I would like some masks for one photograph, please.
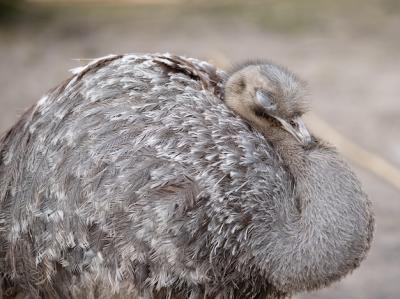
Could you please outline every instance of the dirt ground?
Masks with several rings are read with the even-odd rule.
[[[62,5],[38,5],[25,7],[0,24],[0,132],[9,127],[27,107],[36,102],[42,94],[70,75],[67,70],[83,63],[73,59],[98,57],[112,53],[145,52],[170,52],[210,60],[221,65],[225,65],[251,58],[264,58],[286,65],[308,81],[313,112],[321,117],[339,132],[363,148],[385,159],[400,170],[400,6],[396,0],[373,1],[316,1],[308,0],[303,2],[249,1],[246,5],[234,3],[183,5],[176,1],[171,5],[126,5],[112,6],[91,4],[82,6]],[[299,296],[297,298],[327,298],[390,299],[400,298],[400,190],[361,166],[353,165],[373,203],[376,215],[376,231],[373,245],[367,259],[358,270],[325,290]]]

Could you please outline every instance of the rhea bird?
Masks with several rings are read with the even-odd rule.
[[[166,54],[148,55],[113,55],[96,60],[75,71],[72,77],[51,91],[25,113],[0,140],[0,290],[3,297],[60,298],[283,298],[299,292],[328,286],[356,268],[365,257],[372,239],[373,219],[370,204],[356,177],[334,149],[309,132],[301,119],[305,106],[303,82],[283,67],[270,63],[247,63],[228,74],[203,61]]]

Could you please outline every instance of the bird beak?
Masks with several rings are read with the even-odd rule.
[[[305,125],[304,121],[299,117],[292,119],[291,124],[286,121],[286,120],[279,118],[276,119],[281,123],[285,130],[294,136],[296,140],[305,145],[309,144],[312,140],[311,135]]]

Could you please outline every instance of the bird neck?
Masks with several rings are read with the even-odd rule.
[[[284,197],[274,196],[272,207],[268,206],[271,215],[276,215],[276,225],[281,224],[274,232],[271,238],[264,242],[269,254],[274,253],[274,263],[268,263],[268,268],[272,264],[280,265],[271,273],[271,280],[280,282],[284,276],[284,284],[280,286],[282,289],[293,290],[301,283],[306,284],[312,288],[316,286],[341,277],[359,265],[369,248],[373,230],[373,218],[368,199],[361,189],[360,184],[355,176],[332,148],[319,142],[309,148],[305,148],[300,144],[288,133],[278,127],[269,127],[262,131],[272,145],[294,180],[294,184],[284,185],[285,191],[290,191]],[[271,228],[267,226],[265,230],[258,232],[259,237],[265,235]],[[259,258],[263,262],[268,259],[268,255],[259,254]]]
[[[284,164],[290,171],[295,177],[303,171],[307,158],[306,150],[304,149],[303,145],[298,142],[292,135],[283,129],[279,127],[275,127],[264,130],[264,134],[267,139],[271,143],[278,154],[281,158]]]

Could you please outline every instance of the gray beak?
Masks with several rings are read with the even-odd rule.
[[[296,139],[298,141],[304,145],[305,145],[309,144],[312,140],[311,136],[303,121],[300,117],[294,119],[289,123],[285,120],[277,117],[276,119],[280,122],[286,131],[293,135]]]

